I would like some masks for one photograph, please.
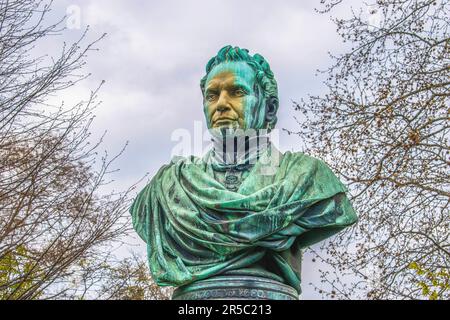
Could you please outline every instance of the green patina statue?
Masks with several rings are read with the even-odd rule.
[[[299,152],[280,153],[270,141],[269,134],[277,122],[278,99],[277,84],[266,60],[259,53],[251,56],[247,50],[226,45],[207,63],[205,76],[201,81],[205,117],[213,139],[213,147],[201,158],[193,157],[178,159],[162,167],[147,186],[139,193],[130,210],[135,230],[147,244],[150,270],[157,285],[179,287],[174,294],[173,299],[297,299],[300,293],[302,250],[337,233],[357,221],[357,217],[345,193],[346,188],[324,162]]]

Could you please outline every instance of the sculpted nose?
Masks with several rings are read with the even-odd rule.
[[[230,110],[231,108],[229,104],[228,100],[225,93],[222,93],[219,98],[218,103],[217,101],[217,106],[216,110],[221,113],[225,112]]]
[[[221,113],[225,112],[230,110],[230,107],[226,105],[220,105],[217,107],[217,111]]]

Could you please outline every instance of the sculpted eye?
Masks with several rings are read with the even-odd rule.
[[[238,90],[237,88],[234,92],[235,95],[239,97],[243,96],[247,94],[244,90],[239,88]]]
[[[210,94],[207,94],[205,98],[206,98],[207,101],[214,101],[216,99],[217,95],[213,93],[208,93]]]

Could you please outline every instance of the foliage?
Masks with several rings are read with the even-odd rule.
[[[441,269],[435,272],[430,271],[425,269],[421,266],[415,262],[410,264],[409,268],[416,271],[416,273],[419,279],[417,279],[417,284],[422,290],[422,295],[429,298],[431,300],[444,299],[444,295],[450,288],[450,273],[448,269]]]

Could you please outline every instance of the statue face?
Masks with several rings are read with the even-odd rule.
[[[256,107],[258,100],[254,92],[255,78],[255,73],[251,67],[245,62],[225,62],[218,65],[212,69],[208,76],[205,84],[204,103],[204,110],[207,121],[208,128],[221,128],[226,127],[234,129],[248,129],[248,114],[252,112]]]

